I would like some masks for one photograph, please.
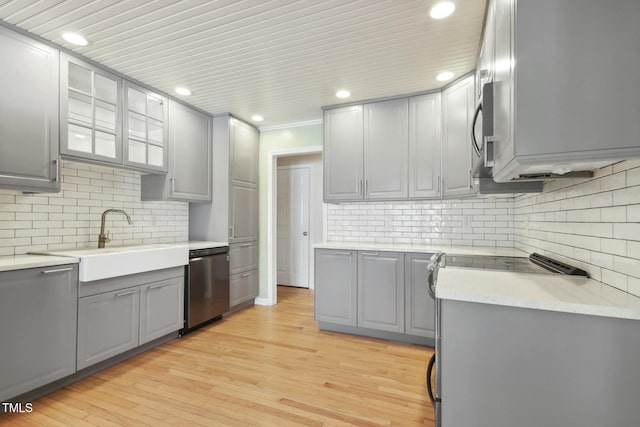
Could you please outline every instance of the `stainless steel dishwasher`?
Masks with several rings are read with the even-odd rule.
[[[223,313],[229,311],[229,263],[228,246],[193,250],[189,251],[189,264],[186,269],[185,304],[185,327],[181,334],[187,333],[199,327],[221,318]]]

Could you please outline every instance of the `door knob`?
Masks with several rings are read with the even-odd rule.
[[[306,232],[305,230],[303,233],[303,236],[307,236],[308,234],[307,230]]]

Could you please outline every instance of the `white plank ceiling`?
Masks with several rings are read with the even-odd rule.
[[[437,21],[430,18],[427,11],[437,0],[244,0],[0,0],[0,19],[61,45],[172,95],[176,86],[186,86],[194,92],[183,100],[211,113],[231,112],[248,121],[253,114],[262,114],[265,120],[260,127],[313,120],[322,118],[321,106],[433,89],[444,85],[434,78],[440,71],[449,70],[457,77],[473,69],[484,15],[485,0],[454,0],[457,9],[449,18]],[[87,47],[72,46],[60,37],[67,31],[79,32],[91,42]],[[342,102],[334,96],[337,89],[349,89],[352,97]]]

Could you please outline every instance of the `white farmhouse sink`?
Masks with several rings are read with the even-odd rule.
[[[180,266],[188,264],[188,248],[184,245],[171,245],[153,244],[137,246],[112,247],[97,249],[78,249],[46,253],[52,255],[75,257],[80,259],[79,270],[79,282],[87,282],[139,273]]]

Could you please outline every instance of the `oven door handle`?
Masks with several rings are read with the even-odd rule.
[[[429,398],[435,407],[436,399],[433,394],[432,377],[433,369],[436,362],[436,357],[435,352],[429,361],[427,368],[426,375],[426,385]]]

